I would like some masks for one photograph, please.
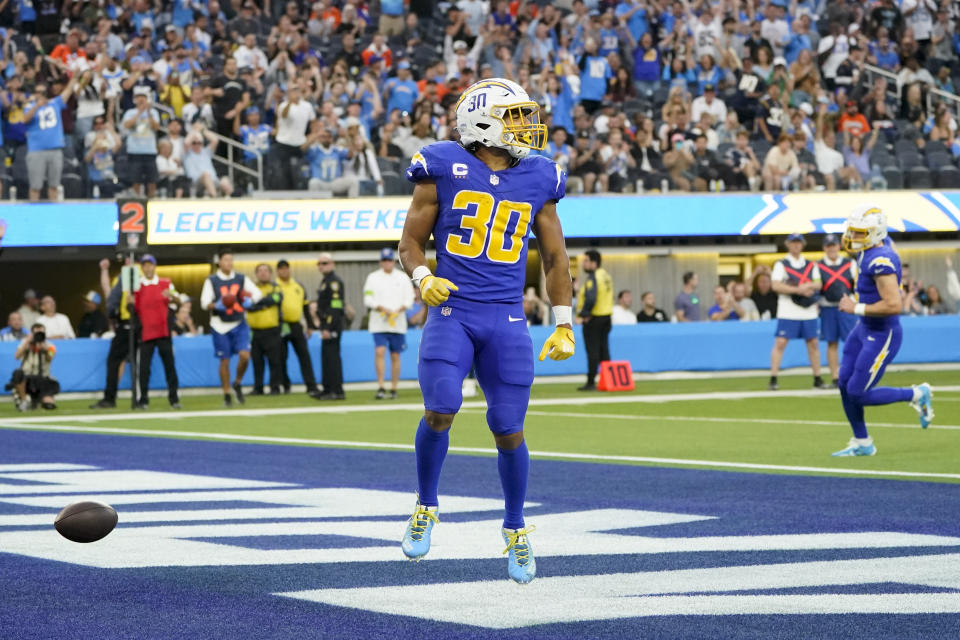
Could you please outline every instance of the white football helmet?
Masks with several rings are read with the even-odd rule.
[[[476,143],[486,146],[504,149],[513,157],[518,159],[528,156],[531,150],[543,150],[547,140],[547,126],[540,121],[540,106],[531,100],[523,88],[511,80],[500,78],[490,78],[474,83],[463,92],[456,106],[457,126],[463,147]]]
[[[874,204],[863,204],[855,208],[849,216],[846,222],[843,238],[843,246],[847,251],[859,252],[882,243],[887,236],[887,219],[880,207]]]

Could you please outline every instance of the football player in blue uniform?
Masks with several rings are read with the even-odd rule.
[[[486,416],[498,450],[498,468],[505,499],[505,514],[502,533],[508,555],[508,575],[522,585],[535,578],[536,568],[523,515],[530,459],[522,430],[533,378],[533,352],[522,303],[527,259],[527,238],[531,228],[536,235],[557,326],[543,346],[539,359],[565,360],[574,354],[569,261],[555,204],[564,196],[566,175],[552,160],[529,152],[544,148],[547,132],[539,117],[539,107],[517,83],[497,78],[478,82],[466,89],[456,105],[459,142],[445,141],[424,146],[413,158],[406,177],[416,184],[399,246],[401,264],[419,288],[429,310],[419,349],[418,375],[426,409],[415,438],[419,495],[401,544],[407,558],[418,560],[429,552],[432,527],[439,522],[437,512],[439,475],[448,447],[448,433],[462,402],[461,384],[473,365],[489,406]],[[432,234],[437,251],[436,274],[430,271],[424,249]]]
[[[847,447],[831,455],[836,456],[871,456],[876,454],[876,447],[868,433],[864,417],[864,407],[908,401],[919,413],[921,427],[926,428],[934,417],[930,384],[924,383],[908,388],[877,387],[886,367],[895,357],[901,345],[902,333],[899,317],[902,306],[900,282],[902,276],[900,258],[887,235],[886,215],[876,205],[861,205],[850,214],[843,240],[845,249],[858,255],[857,299],[847,296],[839,301],[839,311],[859,316],[859,320],[845,342],[839,375],[839,384],[843,407],[854,434]]]

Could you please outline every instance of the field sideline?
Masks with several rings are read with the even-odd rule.
[[[878,456],[866,459],[831,459],[829,452],[843,447],[850,434],[835,392],[811,390],[808,376],[784,376],[779,393],[764,391],[765,377],[742,377],[638,381],[636,391],[625,394],[576,393],[571,383],[535,384],[525,430],[531,451],[551,458],[781,473],[820,473],[909,478],[949,482],[960,482],[960,470],[952,453],[960,444],[960,377],[951,370],[889,372],[883,384],[902,385],[928,380],[935,388],[936,421],[928,430],[919,429],[915,412],[904,404],[867,409],[867,420],[878,447]],[[249,398],[245,406],[224,410],[219,394],[185,397],[183,412],[168,411],[164,398],[154,398],[151,411],[132,413],[123,409],[95,412],[86,409],[89,400],[66,400],[55,413],[17,413],[6,403],[0,410],[0,427],[240,441],[307,446],[409,449],[421,409],[419,391],[403,388],[397,401],[374,402],[370,391],[352,391],[345,403],[321,404],[298,395]],[[485,426],[483,398],[468,399],[451,435],[452,454],[493,455],[492,441]]]

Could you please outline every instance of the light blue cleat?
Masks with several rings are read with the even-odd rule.
[[[401,543],[402,551],[409,559],[418,561],[428,553],[430,549],[432,528],[439,522],[437,507],[428,507],[421,505],[418,500],[414,514],[410,517]]]
[[[920,396],[918,400],[910,403],[912,407],[916,409],[919,415],[921,427],[925,429],[930,425],[934,417],[934,413],[932,405],[932,389],[928,383],[923,383],[913,387],[920,392]]]
[[[839,451],[833,452],[832,457],[874,456],[877,450],[872,440],[866,445],[860,444],[856,438],[851,438],[847,447]]]
[[[530,526],[525,528],[516,530],[510,529],[502,529],[503,538],[507,546],[503,553],[508,555],[508,574],[511,579],[520,584],[528,584],[536,577],[536,562],[527,535],[535,530],[535,526]]]

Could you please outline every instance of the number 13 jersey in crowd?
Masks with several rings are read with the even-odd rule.
[[[451,297],[480,302],[504,303],[521,301],[526,275],[527,240],[536,215],[547,202],[560,200],[565,194],[566,174],[551,160],[534,154],[501,171],[493,171],[481,160],[456,142],[444,141],[424,146],[412,159],[406,174],[410,182],[433,181],[437,190],[438,212],[433,232],[437,256],[435,275],[450,280],[460,288]]]

